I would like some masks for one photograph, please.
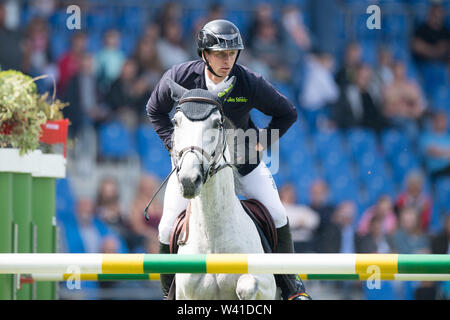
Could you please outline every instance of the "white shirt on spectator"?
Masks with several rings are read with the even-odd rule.
[[[300,96],[300,102],[302,107],[309,110],[317,110],[323,107],[327,104],[332,103],[339,97],[339,90],[331,72],[312,57],[309,57],[306,66],[307,69],[302,92]]]
[[[174,45],[167,41],[162,39],[157,42],[157,52],[164,70],[171,68],[172,66],[186,61],[190,58],[186,51],[182,48],[178,46]]]

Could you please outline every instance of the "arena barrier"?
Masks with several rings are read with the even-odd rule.
[[[339,275],[380,274],[450,274],[450,255],[404,254],[195,254],[183,255],[161,254],[39,254],[0,254],[0,274],[22,274],[45,273],[62,274],[66,273],[93,274],[194,273],[228,273],[277,274],[335,274]]]
[[[450,281],[450,274],[375,274],[298,274],[304,280],[357,280],[361,281],[370,280],[421,281]],[[73,281],[77,280],[82,281],[104,281],[155,280],[160,280],[160,274],[78,274],[33,274],[28,278],[25,277],[23,282],[60,281]]]

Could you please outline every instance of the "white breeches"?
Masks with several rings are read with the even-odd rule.
[[[281,202],[275,182],[270,171],[262,160],[259,165],[251,172],[241,178],[242,190],[236,190],[237,194],[241,195],[247,199],[255,199],[261,202],[269,211],[273,219],[276,229],[286,225],[287,221],[286,211]],[[188,200],[182,197],[178,183],[176,174],[172,174],[167,183],[164,198],[163,214],[159,226],[159,240],[165,244],[169,244],[170,240],[170,235],[171,229],[177,217],[187,206]]]

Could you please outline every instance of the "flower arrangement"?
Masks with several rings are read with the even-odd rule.
[[[49,103],[48,93],[42,94],[38,93],[35,81],[47,76],[41,76],[36,78],[32,78],[20,72],[12,70],[0,71],[0,147],[8,147],[19,148],[21,155],[38,148],[43,124],[48,120],[59,120],[63,118],[62,110],[67,104],[55,99],[55,93]]]

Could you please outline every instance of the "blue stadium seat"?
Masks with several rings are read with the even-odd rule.
[[[163,143],[151,125],[140,125],[136,132],[137,150],[143,170],[154,174],[163,179],[171,172],[171,163],[170,156]]]
[[[53,30],[51,34],[50,50],[52,59],[53,61],[57,62],[62,56],[69,48],[69,40],[67,32],[63,31],[57,31]]]
[[[405,39],[409,37],[409,31],[408,18],[406,14],[385,14],[383,18],[382,24],[383,36],[389,39]]]
[[[442,212],[450,212],[450,179],[449,177],[445,177],[437,180],[436,185],[436,198],[435,200],[441,211]]]
[[[76,200],[71,185],[71,181],[69,177],[61,179],[56,179],[56,216],[59,221],[64,224],[69,223],[73,223],[75,220],[75,212]]]
[[[419,156],[409,150],[405,150],[398,153],[396,157],[391,161],[393,172],[393,177],[396,184],[402,184],[407,174],[412,170],[416,169],[420,169],[420,163]]]
[[[127,33],[134,33],[135,35],[141,31],[149,22],[150,12],[146,9],[141,7],[129,6],[131,7],[125,6],[122,10],[122,12],[118,19],[119,24],[124,31],[125,29]]]
[[[66,23],[68,16],[66,12],[66,10],[60,10],[56,11],[50,16],[48,21],[51,28],[51,30],[62,30],[66,29]]]
[[[377,61],[377,52],[378,44],[376,41],[372,40],[366,40],[366,39],[360,42],[360,43],[362,50],[362,61],[370,65],[375,65]],[[378,30],[370,30],[368,31],[375,32],[380,31]]]
[[[406,133],[395,129],[387,129],[382,132],[381,138],[383,150],[386,157],[389,161],[393,161],[397,156],[398,152],[409,150],[410,148],[410,143],[408,137]]]
[[[86,12],[86,28],[90,31],[98,31],[102,32],[114,27],[117,27],[117,18],[115,14],[112,10],[108,8],[109,9],[99,9]]]
[[[333,203],[339,203],[343,201],[350,200],[356,201],[358,193],[356,181],[347,173],[349,172],[342,171],[336,176],[332,180],[327,180],[329,183],[331,199]]]
[[[350,161],[346,153],[341,152],[337,151],[333,151],[328,153],[326,157],[322,160],[322,164],[324,172],[326,178],[332,180],[336,177],[341,175],[343,173],[348,176],[351,176]]]
[[[320,178],[320,176],[317,172],[318,171],[312,168],[307,170],[302,168],[301,169],[300,173],[294,181],[295,183],[297,195],[297,201],[300,203],[304,204],[308,204],[310,199],[309,194],[310,189],[312,184],[316,179]]]
[[[99,149],[100,155],[106,158],[117,159],[124,159],[132,155],[134,150],[134,141],[131,134],[128,130],[123,124],[118,121],[114,121],[102,125],[99,129]]]
[[[364,298],[367,300],[396,300],[398,299],[395,292],[392,281],[381,281],[379,282],[380,286],[379,288],[369,288],[368,285],[363,285],[364,291],[363,289]],[[375,286],[375,284],[374,280],[370,282],[374,284]]]
[[[328,154],[328,153],[332,151],[341,152],[344,150],[344,145],[342,135],[339,131],[318,131],[313,137],[314,144],[316,152],[316,155],[320,160],[324,160]]]
[[[96,31],[88,33],[87,50],[91,53],[95,53],[101,50],[103,46],[103,33],[101,32]]]
[[[450,111],[450,88],[448,85],[442,84],[437,89],[433,97],[433,109],[440,110],[445,110]]]
[[[369,196],[370,201],[371,203],[375,203],[378,198],[382,195],[384,194],[388,194],[392,196],[395,195],[395,190],[393,182],[388,177],[381,175],[374,175],[372,178],[367,180],[366,185]]]
[[[389,173],[386,171],[384,158],[380,154],[376,153],[367,152],[361,157],[357,163],[357,170],[360,182],[365,183],[369,182],[372,179],[377,176],[385,176]]]
[[[159,146],[155,146],[149,149],[148,153],[141,158],[143,170],[150,173],[155,175],[161,179],[164,179],[170,173],[172,169],[170,156],[166,149]]]
[[[368,152],[375,153],[377,148],[376,136],[373,131],[365,129],[359,128],[349,129],[347,136],[347,141],[348,147],[350,152],[353,157],[358,159],[364,154]]]
[[[137,151],[140,157],[146,156],[151,153],[153,148],[161,148],[165,149],[163,144],[159,137],[151,125],[140,125],[136,131]]]

